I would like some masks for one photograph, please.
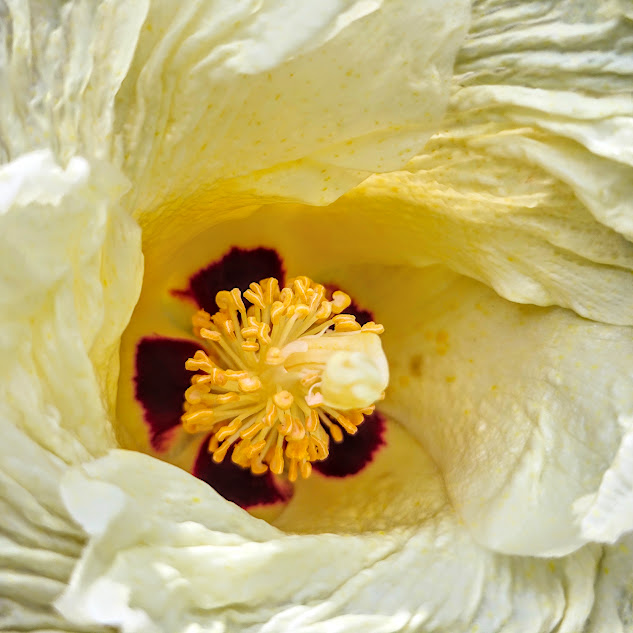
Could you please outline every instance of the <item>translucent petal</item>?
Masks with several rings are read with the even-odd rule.
[[[484,282],[508,299],[522,303],[569,307],[582,316],[610,323],[627,325],[633,323],[633,247],[627,239],[595,220],[570,189],[543,170],[502,150],[513,145],[513,155],[520,151],[521,143],[495,129],[492,139],[485,140],[485,129],[468,129],[466,145],[458,137],[435,138],[428,147],[430,154],[417,158],[411,166],[415,171],[374,176],[332,205],[321,218],[322,222],[354,222],[357,240],[344,249],[359,261],[367,257],[368,244],[377,244],[376,233],[381,234],[380,247],[372,250],[372,260],[386,263],[416,265],[440,261],[456,271]],[[471,142],[478,146],[487,142],[497,155],[467,145]],[[623,204],[630,204],[629,199],[623,196]]]
[[[127,184],[114,168],[75,157],[64,170],[56,164],[50,152],[43,150],[23,156],[0,168],[0,249],[4,273],[0,281],[0,343],[1,401],[9,419],[53,453],[71,463],[105,451],[115,444],[107,408],[113,404],[115,378],[118,372],[118,338],[129,317],[139,289],[142,267],[139,249],[140,236],[138,229],[117,203]]]
[[[445,271],[430,284],[429,302],[453,295],[456,315],[413,311],[413,325],[459,317],[461,296],[442,287],[461,283],[471,303],[477,291],[490,315],[479,316],[476,300],[465,320],[452,321],[463,351],[477,351],[483,372],[501,372],[511,394],[523,377],[547,375],[543,412],[517,480],[482,470],[480,456],[498,455],[501,471],[511,462],[501,449],[518,446],[500,406],[488,413],[510,440],[500,447],[482,432],[454,469],[452,451],[440,451],[444,430],[434,422],[421,429],[411,407],[403,414],[447,474],[449,494],[467,526],[458,525],[443,496],[439,471],[425,454],[430,516],[381,533],[289,535],[244,514],[184,472],[138,454],[118,452],[67,474],[61,503],[57,483],[67,467],[114,446],[107,413],[115,389],[117,341],[140,287],[139,235],[117,203],[125,184],[117,171],[94,160],[114,152],[136,187],[125,201],[144,222],[152,280],[193,235],[232,215],[244,216],[262,205],[261,195],[325,204],[373,171],[393,169],[418,150],[442,110],[445,79],[464,25],[464,3],[368,2],[301,4],[259,2],[154,4],[135,50],[145,5],[77,4],[44,14],[10,3],[11,21],[2,19],[1,104],[9,125],[0,132],[3,159],[49,144],[65,166],[59,167],[50,154],[22,157],[0,174],[0,237],[7,275],[1,279],[0,360],[4,438],[2,481],[5,503],[2,557],[15,571],[0,578],[4,606],[0,629],[66,627],[48,608],[64,585],[83,538],[67,514],[81,525],[89,541],[59,607],[71,621],[120,626],[122,631],[183,630],[413,630],[614,630],[630,628],[630,563],[619,547],[586,546],[558,561],[498,555],[474,543],[471,536],[507,552],[518,546],[499,530],[513,510],[553,503],[551,486],[559,486],[562,502],[550,513],[556,527],[549,534],[527,520],[525,548],[541,553],[576,547],[590,536],[611,541],[627,528],[627,494],[630,353],[627,330],[589,323],[561,310],[513,307],[473,282],[459,281]],[[422,301],[425,285],[407,267],[438,261],[491,285],[506,297],[520,302],[571,307],[582,316],[622,325],[631,324],[630,238],[630,108],[619,92],[630,88],[630,23],[618,2],[495,2],[476,2],[473,33],[462,53],[447,133],[438,135],[407,172],[376,178],[317,217],[311,234],[301,205],[285,207],[302,236],[290,250],[296,265],[316,251],[314,269],[353,288],[368,288],[369,264],[392,264],[373,279],[404,271]],[[442,364],[457,348],[449,335],[413,341],[429,349],[438,415],[454,404],[472,388],[480,403],[495,403],[481,374],[466,383]],[[395,336],[391,344],[400,387],[428,370],[422,358],[408,357]],[[499,341],[517,355],[516,332],[535,342],[508,366],[500,362]],[[544,391],[521,392],[517,410],[541,407]],[[479,327],[498,330],[475,341],[465,324],[471,316]],[[485,498],[499,481],[507,484],[508,498]],[[391,286],[380,304],[388,318],[395,291]],[[340,74],[340,90],[319,70],[325,67]],[[581,361],[585,343],[602,368]],[[587,507],[601,511],[597,522],[585,521]],[[210,230],[210,251],[226,239]],[[415,52],[419,68],[400,63]],[[507,84],[512,90],[486,89],[485,84]],[[403,338],[413,334],[394,319]],[[134,49],[133,71],[123,79]],[[117,93],[116,116],[108,108]]]
[[[118,202],[130,183],[109,163],[114,115],[113,102],[132,56],[146,3],[82,2],[73,3],[9,2],[0,5],[0,302],[0,425],[3,436],[0,475],[2,493],[0,601],[0,628],[7,630],[71,630],[75,628],[52,609],[52,602],[64,588],[83,545],[84,535],[64,510],[59,490],[60,478],[70,463],[79,463],[115,445],[110,416],[115,397],[119,339],[138,294],[142,273],[139,229]]]
[[[633,624],[633,613],[631,607],[633,600],[631,588],[633,584],[633,534],[629,533],[616,544],[604,547],[604,553],[601,559],[595,589],[595,603],[590,618],[589,631],[611,631],[615,633],[626,633]]]

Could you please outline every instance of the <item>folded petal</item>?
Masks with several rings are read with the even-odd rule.
[[[0,30],[0,163],[36,149],[50,148],[60,162],[65,163],[77,154],[92,158],[107,159],[111,157],[115,96],[127,71],[134,52],[139,32],[148,8],[147,0],[131,3],[90,0],[86,2],[45,7],[36,2],[4,2]]]
[[[82,462],[116,444],[109,414],[114,403],[120,334],[129,318],[139,289],[142,268],[139,230],[117,203],[126,186],[126,180],[111,166],[76,157],[64,168],[57,164],[50,151],[42,150],[24,155],[0,168],[0,249],[3,273],[0,279],[0,424],[3,437],[0,474],[3,492],[0,555],[6,567],[0,589],[3,606],[0,627],[10,629],[65,628],[66,624],[49,606],[64,587],[81,547],[82,535],[62,507],[59,492],[60,476],[70,463]]]
[[[593,584],[598,572],[600,548],[591,546],[559,561],[504,557],[479,548],[456,522],[441,512],[428,527],[351,535],[322,534],[288,535],[261,521],[246,516],[199,481],[173,467],[137,453],[117,451],[67,476],[62,493],[74,518],[90,535],[90,542],[66,592],[56,605],[67,618],[76,623],[99,623],[119,627],[122,632],[180,630],[190,625],[222,631],[266,631],[364,630],[373,633],[424,628],[459,632],[478,630],[577,631],[587,622],[594,600]],[[91,513],[89,500],[99,493],[101,512]]]
[[[505,553],[542,556],[567,554],[593,538],[577,521],[578,499],[602,490],[610,467],[623,473],[622,453],[628,450],[633,410],[632,371],[633,349],[631,328],[593,323],[563,309],[516,305],[502,299],[481,284],[433,268],[415,278],[410,272],[394,270],[381,288],[377,276],[370,285],[378,293],[388,286],[395,296],[414,280],[418,295],[410,297],[408,306],[394,301],[380,321],[385,323],[384,345],[391,360],[392,382],[384,409],[399,419],[430,453],[442,472],[451,502],[479,543]],[[627,512],[621,512],[617,535],[633,528]],[[390,322],[400,322],[400,329],[389,329]]]
[[[25,630],[52,629],[67,630],[68,622],[50,606],[66,586],[84,543],[84,534],[65,510],[60,496],[60,480],[68,466],[55,457],[10,421],[5,407],[0,410],[3,441],[0,445],[0,488],[2,492],[0,507],[2,514],[2,534],[0,538],[0,556],[3,568],[0,577],[0,592],[2,607],[0,614],[0,627],[5,630]]]
[[[515,302],[568,307],[585,317],[616,324],[631,324],[633,311],[633,246],[625,237],[596,220],[571,188],[534,163],[528,155],[535,153],[552,158],[552,164],[574,166],[573,156],[559,153],[560,143],[523,138],[520,131],[502,129],[497,124],[469,127],[470,123],[463,128],[450,130],[428,143],[429,153],[410,163],[412,171],[372,177],[333,206],[333,213],[355,213],[361,239],[370,243],[369,227],[380,225],[383,239],[379,258],[388,263],[419,263],[439,261],[462,273],[486,283],[503,296]],[[611,191],[609,179],[602,182],[596,180],[594,192]],[[591,182],[584,167],[575,177],[589,186]],[[626,207],[633,199],[625,191],[619,199]],[[388,211],[390,222],[381,219]]]
[[[443,471],[453,503],[481,543],[500,551],[536,555],[558,555],[575,549],[592,539],[580,529],[577,500],[598,493],[604,475],[610,467],[626,483],[623,455],[629,410],[627,379],[633,359],[628,344],[629,328],[593,323],[562,309],[544,309],[510,303],[483,286],[440,268],[420,268],[438,248],[437,241],[464,237],[459,231],[424,232],[442,219],[438,213],[426,220],[415,196],[401,202],[375,185],[377,177],[317,214],[297,205],[269,205],[258,214],[226,223],[200,236],[187,249],[194,267],[206,258],[217,259],[232,243],[240,248],[257,243],[280,253],[290,276],[303,273],[346,289],[386,327],[384,339],[393,374],[385,410],[417,437]],[[629,529],[626,511],[616,523],[617,535]],[[139,305],[160,305],[161,299],[148,294]],[[468,333],[474,323],[481,333],[475,341]],[[603,508],[609,507],[612,495],[606,487]],[[163,276],[169,284],[170,264],[165,262]],[[593,385],[591,391],[579,389],[585,381]],[[457,335],[461,348],[448,342]],[[470,252],[478,254],[475,241]],[[531,477],[541,482],[530,486]],[[147,306],[145,313],[157,317]]]
[[[94,628],[95,623],[141,632],[195,628],[311,632],[324,629],[391,631],[402,629],[579,631],[594,625],[613,632],[625,624],[630,577],[620,568],[613,581],[595,584],[605,608],[592,610],[596,575],[606,573],[612,550],[589,545],[558,561],[502,556],[480,546],[471,538],[501,551],[564,552],[581,546],[594,528],[608,541],[627,529],[626,499],[610,494],[628,486],[630,330],[588,323],[563,310],[511,307],[487,290],[444,273],[425,297],[425,282],[407,270],[400,286],[397,267],[381,273],[375,291],[388,300],[384,314],[408,316],[393,322],[390,352],[399,370],[395,383],[420,387],[392,411],[426,445],[444,475],[450,499],[469,530],[463,529],[447,505],[440,473],[421,448],[421,472],[402,496],[405,521],[386,533],[289,535],[245,514],[186,473],[142,455],[118,451],[65,476],[62,507],[56,487],[67,463],[81,462],[115,445],[108,415],[116,379],[118,338],[138,293],[141,266],[138,233],[117,204],[125,184],[116,170],[96,162],[112,120],[107,106],[117,92],[141,19],[138,14],[124,26],[96,29],[113,37],[98,39],[91,25],[79,22],[72,38],[62,29],[51,34],[47,60],[65,60],[58,47],[79,40],[91,42],[97,61],[113,59],[115,71],[92,114],[78,127],[96,132],[94,147],[72,126],[60,135],[60,157],[71,158],[75,142],[87,155],[60,167],[50,155],[25,156],[0,175],[0,199],[10,201],[0,213],[0,237],[10,273],[1,286],[2,414],[13,447],[44,468],[25,470],[24,461],[5,454],[9,511],[1,526],[11,540],[1,553],[19,573],[3,586],[4,628],[65,626],[48,608],[66,581],[81,538],[68,514],[81,526],[89,540],[58,609],[71,621]],[[173,245],[152,251],[149,281],[164,273],[192,234],[235,212],[244,215],[261,205],[252,194],[324,203],[373,171],[393,168],[415,152],[441,110],[445,76],[463,26],[463,3],[433,4],[359,2],[288,7],[271,3],[233,3],[222,14],[216,4],[154,5],[135,53],[134,69],[118,92],[115,149],[139,188],[128,197],[148,231],[147,244],[173,236]],[[434,138],[433,156],[411,164],[412,177],[376,178],[316,220],[321,229],[296,241],[294,265],[308,258],[301,250],[319,251],[316,267],[347,287],[337,255],[367,275],[366,262],[419,265],[433,259],[486,282],[517,301],[568,306],[588,317],[629,325],[630,249],[619,234],[628,235],[627,144],[601,143],[601,138],[626,139],[626,105],[609,104],[607,125],[550,122],[553,105],[537,121],[537,133],[523,134],[520,114],[499,114],[490,145],[479,145],[478,101],[464,89],[454,98],[448,148],[452,154],[466,136],[465,165],[443,178],[442,136]],[[537,209],[541,187],[547,189],[546,222],[528,211],[527,248],[522,216],[505,234],[520,257],[497,275],[499,243],[493,235],[515,208]],[[498,21],[502,33],[516,28],[517,16],[495,3],[480,3],[476,19]],[[483,94],[488,119],[528,98]],[[606,508],[614,497],[618,513],[590,526],[574,512]],[[478,212],[469,217],[457,193],[463,179],[469,201],[485,190]],[[44,89],[24,102],[65,103],[62,92]],[[417,222],[428,176],[430,222]],[[83,73],[68,93],[95,94]],[[327,224],[350,212],[333,240]],[[520,177],[494,169],[509,158]],[[88,69],[91,58],[83,48],[72,58]],[[521,139],[515,148],[503,139],[508,126]],[[421,68],[403,70],[400,61],[415,56]],[[395,85],[410,89],[401,102],[393,98]],[[464,399],[477,403],[472,419],[465,414]],[[361,274],[349,275],[350,284],[369,286]],[[492,185],[480,174],[477,165],[492,169]],[[35,552],[39,536],[53,556]],[[492,198],[495,221],[481,213]],[[456,200],[458,218],[443,224]],[[478,370],[455,371],[472,358]],[[404,192],[405,204],[397,205],[394,186]],[[21,151],[20,131],[8,156]],[[608,192],[600,191],[606,175],[613,177]],[[582,144],[601,160],[586,160]],[[583,112],[606,103],[579,104]],[[524,177],[526,190],[509,187]],[[346,84],[334,91],[332,77]],[[357,111],[364,94],[368,110]]]
[[[599,488],[594,492],[580,498],[575,502],[574,507],[584,537],[592,541],[614,543],[624,534],[633,530],[633,432],[627,423],[627,430],[620,444],[617,452],[610,466],[603,475]]]
[[[491,286],[502,296],[520,303],[563,306],[591,319],[623,325],[633,324],[633,248],[629,240],[633,235],[633,103],[627,90],[632,81],[633,51],[625,45],[633,35],[625,7],[619,2],[602,2],[598,11],[592,3],[493,2],[475,2],[472,29],[458,57],[452,99],[442,130],[432,138],[422,154],[409,163],[406,171],[372,177],[339,203],[339,213],[356,212],[359,227],[380,225],[385,244],[382,257],[391,263],[438,261]]]
[[[604,547],[604,552],[600,562],[599,572],[595,588],[595,602],[590,618],[589,631],[612,631],[616,633],[625,633],[631,626],[631,606],[633,599],[633,534],[628,534],[617,543],[613,545]]]
[[[81,462],[116,445],[110,416],[116,395],[119,339],[138,295],[142,273],[139,231],[118,202],[130,184],[108,161],[111,155],[114,98],[129,65],[145,10],[145,3],[90,2],[53,4],[22,2],[2,3],[0,26],[0,259],[0,427],[3,436],[0,474],[2,493],[0,556],[4,567],[0,584],[0,628],[7,630],[67,630],[68,624],[51,606],[64,587],[83,545],[83,534],[63,508],[59,491],[60,479],[68,464]]]
[[[541,167],[567,185],[598,221],[629,238],[633,237],[633,215],[630,207],[633,124],[633,104],[629,89],[633,76],[633,50],[628,44],[633,34],[630,9],[616,0],[602,2],[598,11],[590,2],[546,5],[537,1],[514,5],[496,0],[476,3],[471,32],[461,52],[455,69],[457,89],[452,107],[462,120],[474,114],[477,121],[493,119],[517,133],[520,154],[532,164]],[[515,155],[507,145],[499,151],[512,159]]]
[[[243,213],[260,205],[262,198],[298,200],[325,205],[374,172],[399,168],[422,147],[439,123],[446,104],[454,57],[465,33],[469,6],[465,0],[450,0],[439,5],[433,2],[335,0],[287,3],[280,0],[260,2],[211,3],[196,1],[175,4],[155,3],[150,8],[131,68],[117,96],[117,134],[125,159],[125,171],[136,186],[130,201],[144,229],[147,260],[153,262],[153,249],[157,232],[171,231],[175,249],[225,215]],[[162,258],[174,251],[161,244]]]
[[[56,164],[50,152],[43,150],[25,155],[0,169],[0,246],[5,274],[0,280],[1,381],[0,398],[9,418],[49,450],[71,463],[102,452],[115,444],[107,407],[113,405],[114,383],[118,367],[118,338],[130,315],[139,290],[142,265],[139,249],[139,230],[116,203],[127,186],[125,180],[108,164],[92,164],[77,156],[64,169]]]
[[[504,0],[474,0],[472,18],[468,40],[460,50],[459,63],[468,74],[468,80],[480,84],[504,84],[516,86],[533,86],[538,84],[547,89],[569,88],[572,92],[600,92],[611,91],[625,93],[630,89],[631,68],[628,56],[631,52],[628,46],[631,31],[630,8],[617,0],[604,0],[598,8],[589,0],[559,3],[544,3],[537,0],[529,0],[519,3],[510,3]]]

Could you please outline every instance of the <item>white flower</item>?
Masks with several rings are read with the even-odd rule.
[[[0,628],[7,630],[63,630],[110,625],[126,632],[319,631],[626,631],[632,628],[633,442],[633,153],[631,10],[618,1],[479,1],[469,20],[466,0],[387,0],[123,2],[94,0],[57,6],[12,2],[0,7],[0,258],[0,425],[1,536]],[[327,273],[373,308],[386,327],[384,341],[392,378],[383,412],[391,418],[388,447],[364,477],[340,488],[338,498],[317,478],[272,525],[251,516],[181,469],[129,449],[137,439],[119,414],[131,344],[143,324],[169,323],[157,302],[170,274],[179,279],[234,244],[248,246],[262,236],[282,250],[290,265]],[[122,351],[123,379],[118,390],[119,342],[140,296]]]

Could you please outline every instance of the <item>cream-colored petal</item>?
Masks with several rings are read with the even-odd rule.
[[[81,157],[72,158],[65,170],[56,164],[50,152],[43,150],[23,156],[0,168],[0,244],[4,274],[0,282],[1,311],[0,398],[6,416],[47,449],[71,463],[102,452],[114,444],[107,408],[114,394],[112,381],[116,376],[118,338],[129,317],[139,289],[142,266],[138,228],[116,203],[128,185],[121,175],[105,163],[90,163]],[[100,363],[97,371],[93,364],[94,360]]]
[[[631,421],[625,420],[627,431],[620,444],[617,452],[608,470],[603,474],[599,489],[575,501],[574,508],[584,537],[592,541],[615,543],[623,534],[633,530],[633,433]]]
[[[633,73],[633,49],[629,44],[633,31],[630,8],[618,0],[606,0],[597,7],[590,1],[556,3],[548,5],[537,0],[514,4],[496,0],[475,2],[471,32],[460,53],[455,69],[457,90],[452,105],[459,117],[493,120],[518,133],[519,150],[529,163],[541,167],[567,185],[598,221],[630,238],[633,234],[633,215],[630,204],[632,167],[633,107],[630,90]],[[513,158],[514,154],[507,147],[500,152]],[[530,138],[541,143],[528,142]]]
[[[140,300],[151,330],[184,337],[188,319],[168,290],[185,286],[190,273],[223,255],[232,245],[274,247],[284,259],[288,276],[302,273],[344,287],[362,307],[373,309],[376,320],[385,324],[384,346],[393,372],[385,406],[430,451],[444,478],[449,496],[468,531],[488,548],[540,555],[569,552],[589,540],[581,533],[574,511],[577,498],[597,490],[603,475],[617,454],[625,430],[616,416],[633,405],[627,378],[633,359],[629,328],[595,324],[563,309],[530,307],[510,303],[482,285],[440,267],[387,266],[387,262],[412,256],[386,248],[387,229],[370,232],[354,213],[341,213],[349,197],[319,214],[298,213],[298,208],[270,206],[245,220],[224,223],[187,246],[187,266],[180,257],[163,263],[160,286]],[[508,617],[519,629],[580,631],[592,606],[597,548],[584,549],[557,562],[499,556],[484,564],[508,592],[497,599],[498,587],[481,593],[481,631],[499,630]],[[342,487],[340,501],[321,507],[328,491],[317,477],[298,489],[295,498],[274,524],[304,534],[360,530],[404,524],[393,509],[376,517],[373,506],[382,502],[377,479],[364,524],[356,512],[363,514],[366,490],[360,487],[361,502],[354,497],[354,485]],[[430,468],[417,486],[420,504],[435,496]],[[519,460],[536,476],[505,477]],[[421,531],[437,529],[438,516],[418,516]],[[271,631],[299,616],[300,609],[274,619]],[[408,511],[406,499],[414,498],[403,480],[403,515]],[[431,582],[438,583],[426,560],[419,563]],[[379,626],[404,627],[401,622],[371,619]],[[471,573],[479,565],[464,556],[461,565]],[[564,568],[567,578],[561,586],[549,585]],[[398,458],[405,480],[412,470],[404,458]],[[549,588],[541,594],[531,583],[544,582]],[[392,467],[381,471],[380,478],[400,472]],[[388,586],[390,581],[377,578],[377,586]],[[463,605],[471,603],[456,591]],[[375,467],[384,468],[379,455]],[[398,600],[410,599],[403,591]],[[312,522],[309,511],[319,514]],[[529,439],[533,443],[521,454]]]
[[[633,603],[633,534],[629,534],[613,545],[605,547],[600,562],[599,571],[595,588],[595,602],[590,618],[589,631],[608,631],[614,633],[628,633],[633,625],[633,613],[631,607]]]
[[[130,71],[117,98],[117,131],[128,175],[136,185],[132,201],[139,210],[142,225],[152,220],[141,213],[171,201],[172,213],[197,213],[182,197],[201,190],[207,192],[222,181],[231,181],[231,187],[268,197],[280,197],[322,204],[329,202],[373,172],[397,168],[418,151],[438,125],[446,103],[454,58],[467,26],[468,3],[463,0],[450,0],[439,5],[429,0],[413,3],[403,0],[325,0],[321,2],[245,1],[235,2],[152,3]]]
[[[499,556],[477,546],[450,516],[440,514],[432,524],[416,529],[358,535],[288,535],[237,510],[202,483],[177,469],[137,453],[117,451],[66,476],[62,491],[69,510],[91,537],[68,590],[56,605],[72,622],[97,622],[118,626],[123,633],[165,630],[299,632],[363,630],[372,633],[419,630],[482,631],[554,631],[572,633],[582,629],[593,605],[593,586],[601,549],[589,547],[559,561]],[[103,512],[96,515],[89,510],[96,495],[103,499]]]
[[[0,537],[0,559],[2,567],[0,574],[0,627],[4,630],[68,630],[72,628],[66,620],[51,608],[51,604],[66,586],[81,551],[85,536],[65,510],[60,496],[60,482],[67,466],[10,422],[4,409],[0,415],[3,440],[0,444],[0,490],[2,491],[0,505],[2,533]]]
[[[118,342],[137,297],[142,273],[139,229],[118,203],[130,183],[108,162],[114,113],[113,102],[135,47],[137,33],[144,16],[145,2],[128,3],[85,1],[71,3],[7,2],[0,7],[0,192],[0,428],[3,440],[0,450],[0,485],[2,492],[0,555],[3,569],[0,579],[0,627],[4,630],[69,630],[74,628],[52,608],[52,602],[64,588],[82,548],[84,535],[63,508],[59,491],[60,478],[69,465],[102,453],[115,444],[110,418],[118,373]]]
[[[0,457],[3,496],[1,558],[9,569],[0,584],[3,605],[2,622],[9,628],[64,628],[63,622],[49,607],[63,587],[80,548],[81,535],[61,506],[58,490],[59,480],[67,464],[81,462],[115,445],[110,416],[118,370],[118,340],[131,312],[139,290],[142,266],[139,229],[117,203],[128,183],[111,165],[74,157],[64,170],[47,150],[39,150],[0,167],[0,249],[3,273],[0,279],[0,423],[4,448]]]
[[[589,92],[615,91],[625,94],[630,89],[631,67],[628,59],[631,9],[628,5],[618,0],[604,0],[598,7],[590,0],[569,0],[553,3],[530,0],[514,3],[503,0],[475,0],[473,4],[472,21],[468,40],[460,51],[460,67],[474,83],[525,86],[540,84],[543,88],[558,90],[564,87],[576,92]]]
[[[45,3],[24,0],[4,2],[0,14],[0,163],[15,159],[22,153],[49,147],[63,164],[77,154],[98,159],[107,159],[111,152],[115,96],[127,71],[149,3],[145,0],[129,2],[86,0],[70,3]]]
[[[540,169],[529,164],[519,156],[515,159],[501,150],[514,145],[513,153],[519,152],[520,143],[495,129],[492,139],[482,141],[482,129],[470,129],[465,142],[447,133],[445,140],[437,137],[427,146],[430,153],[411,164],[413,171],[374,176],[332,205],[320,219],[326,227],[331,221],[353,224],[358,240],[345,246],[345,250],[360,261],[370,259],[388,264],[417,265],[439,261],[459,272],[489,284],[501,295],[515,302],[569,307],[584,317],[627,326],[633,322],[633,246],[623,237],[595,220],[569,189]],[[478,146],[485,142],[500,155],[487,155],[485,150],[468,147],[471,141]]]
[[[631,432],[633,347],[632,329],[593,323],[563,309],[516,305],[506,301],[481,284],[437,269],[414,274],[406,269],[393,269],[388,278],[377,273],[367,285],[376,296],[390,291],[395,298],[380,317],[385,326],[384,346],[391,363],[392,382],[384,408],[401,421],[429,452],[442,473],[453,506],[479,543],[501,552],[542,556],[567,554],[592,539],[576,518],[575,503],[583,496],[597,492],[607,468],[618,468],[619,455],[628,445],[627,434]],[[633,528],[625,513],[620,513],[619,534]],[[416,294],[400,300],[410,286],[416,288]]]
[[[393,244],[394,259],[439,260],[457,271],[489,284],[501,295],[515,302],[569,307],[584,317],[627,326],[633,323],[633,248],[627,238],[633,237],[633,157],[630,143],[633,132],[633,104],[630,93],[633,50],[626,44],[633,36],[625,5],[616,1],[601,2],[598,10],[594,2],[504,2],[496,1],[475,2],[472,29],[457,59],[453,97],[442,129],[405,171],[372,177],[340,204],[340,210],[355,209],[359,225],[380,226],[387,247]]]
[[[183,472],[132,453],[116,453],[65,478],[63,501],[90,538],[69,590],[58,604],[64,615],[75,621],[120,625],[123,631],[180,630],[278,630],[307,631],[356,629],[382,631],[428,629],[582,631],[593,602],[593,587],[600,548],[586,547],[559,562],[499,556],[477,546],[451,517],[441,517],[416,532],[405,530],[362,536],[289,536],[248,517]],[[8,188],[3,192],[25,212],[28,237],[37,236],[35,217],[54,220],[61,228],[45,246],[14,230],[5,241],[20,255],[21,239],[33,247],[27,253],[52,254],[36,268],[34,294],[40,301],[51,301],[57,311],[29,311],[14,297],[7,305],[19,326],[0,324],[3,345],[9,345],[2,359],[18,358],[10,400],[2,414],[68,461],[75,462],[100,451],[108,443],[107,408],[100,400],[114,373],[95,372],[91,360],[108,357],[138,291],[138,236],[116,205],[122,184],[119,174],[92,160],[101,150],[89,150],[87,161],[75,160],[62,169],[48,157],[33,157],[37,182],[25,180],[19,191],[51,189],[51,198],[16,197]],[[162,64],[127,81],[118,102],[124,107],[156,86],[159,78],[174,88],[159,109],[134,121],[120,121],[118,142],[129,173],[138,175],[144,202],[161,196],[157,176],[182,184],[225,160],[227,174],[237,176],[253,154],[197,155],[204,165],[185,160],[187,142],[170,144],[183,131],[188,141],[206,132],[205,117],[182,107],[195,92],[180,91],[178,69],[192,67],[176,63],[170,68]],[[290,161],[288,170],[259,164],[257,177],[239,184],[261,192],[321,201],[329,199],[362,176],[367,155],[376,169],[380,155],[364,146],[362,133],[353,128],[343,141],[353,138],[362,160],[346,156],[334,142]],[[29,478],[30,464],[13,462],[10,476],[40,495],[19,505],[28,528],[63,537],[47,548],[76,557],[76,546],[64,549],[66,541],[82,538],[69,524],[55,487],[65,466],[56,458],[44,459],[39,445],[21,431],[12,445],[44,467],[48,487]],[[69,568],[60,557],[36,559],[13,544],[3,551],[16,552],[14,565],[26,578],[6,577],[11,606],[30,600],[29,620],[20,611],[4,628],[64,626],[44,610],[64,584]],[[168,23],[154,60],[195,56],[197,47],[209,47],[192,36],[178,44],[184,23],[204,23],[201,5],[198,14]],[[376,17],[377,3],[354,3],[323,37],[310,40],[322,47],[355,33],[354,27]],[[138,121],[146,122],[149,136],[165,125],[173,135],[157,139],[156,161],[144,172],[143,157],[127,156]],[[235,50],[228,50],[229,66],[245,84],[258,72],[259,48],[235,66]],[[626,310],[607,292],[597,296],[607,320],[621,323]],[[611,269],[631,255],[609,236],[611,248],[597,251]],[[420,251],[395,246],[385,255],[394,263],[423,261]],[[66,373],[82,377],[75,407],[62,383]],[[155,40],[148,36],[138,49],[138,61],[153,57]],[[287,62],[305,61],[320,48],[304,48],[292,41],[298,55]],[[547,302],[566,304],[563,292],[546,284]],[[615,609],[599,622],[605,631],[622,617]],[[406,156],[407,145],[392,135],[395,158]],[[577,312],[600,315],[582,294]],[[51,583],[41,577],[44,565],[58,563]],[[329,175],[337,181],[328,192],[316,193]],[[100,308],[113,304],[112,321],[106,325]],[[219,129],[242,140],[240,125]],[[622,586],[614,582],[600,594],[622,593]],[[17,517],[18,486],[9,492]],[[16,543],[23,524],[11,526]],[[119,250],[122,238],[129,239],[129,250]],[[175,111],[188,113],[181,120],[171,120]],[[372,41],[365,57],[381,48]],[[575,195],[581,200],[580,183],[573,181]],[[273,125],[265,132],[274,140],[277,128]],[[5,213],[10,228],[15,208]],[[312,110],[303,127],[312,129]],[[560,284],[573,297],[577,288]],[[19,163],[11,179],[20,182]],[[55,212],[62,207],[69,210],[68,218]],[[402,578],[406,578],[411,589],[404,594]],[[15,340],[25,345],[16,357]],[[440,39],[452,30],[437,28]],[[103,425],[93,435],[92,421]],[[95,497],[104,502],[95,513]],[[539,293],[528,291],[526,301]]]

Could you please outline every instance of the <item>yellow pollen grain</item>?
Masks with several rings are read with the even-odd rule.
[[[342,312],[351,305],[350,296],[338,290],[329,297],[325,287],[302,275],[292,280],[282,289],[276,279],[269,278],[253,284],[243,293],[236,289],[220,291],[216,296],[218,310],[214,315],[200,309],[192,318],[193,330],[205,346],[185,362],[186,369],[195,373],[184,395],[184,412],[181,418],[183,429],[190,433],[211,433],[208,448],[215,462],[222,462],[230,451],[232,461],[256,474],[263,474],[269,470],[278,475],[285,473],[291,481],[311,475],[312,463],[328,457],[330,437],[337,443],[343,441],[345,433],[354,435],[365,417],[373,413],[374,407],[342,411],[323,405],[320,389],[324,360],[318,354],[311,356],[305,341],[331,336],[357,336],[361,333],[381,334],[385,328],[373,322],[361,326],[352,315]]]

